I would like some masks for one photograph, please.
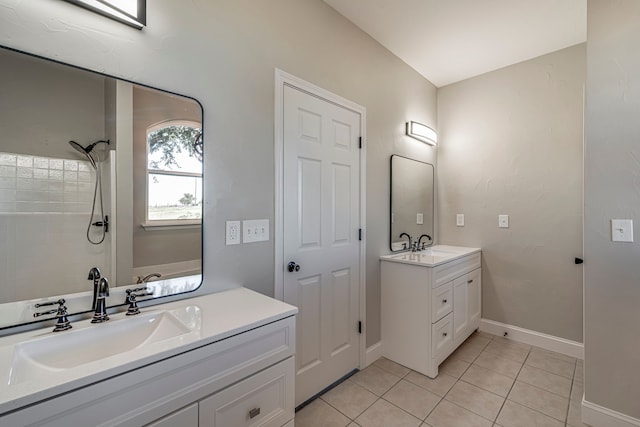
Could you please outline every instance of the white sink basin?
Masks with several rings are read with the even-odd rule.
[[[59,372],[127,352],[140,347],[189,333],[193,330],[168,311],[157,311],[105,322],[101,324],[93,324],[84,328],[50,334],[44,337],[20,343],[15,346],[9,384],[15,384],[26,381],[37,379],[43,375]]]
[[[480,248],[472,248],[443,245],[436,245],[421,251],[413,252],[404,252],[396,254],[380,256],[382,260],[399,262],[404,263],[417,264],[427,266],[436,266],[470,254],[475,252],[479,252]]]

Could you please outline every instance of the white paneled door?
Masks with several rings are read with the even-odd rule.
[[[360,113],[285,85],[284,90],[283,133],[283,206],[284,300],[298,307],[296,355],[296,405],[300,404],[357,367],[359,359],[359,307],[360,243],[359,239],[360,217]]]

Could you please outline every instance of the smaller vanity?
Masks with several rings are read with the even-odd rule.
[[[385,357],[434,379],[438,374],[438,366],[479,327],[481,312],[481,249],[453,246],[437,245],[422,251],[381,256],[381,315],[383,352]]]

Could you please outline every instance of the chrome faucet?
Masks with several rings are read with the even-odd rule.
[[[109,289],[108,280],[104,277],[99,279],[96,301],[96,305],[94,315],[91,323],[101,323],[109,320],[106,310],[106,297],[109,296]]]
[[[159,273],[152,273],[143,277],[141,276],[137,276],[137,279],[136,284],[143,284],[147,283],[150,279],[155,278],[160,278],[163,276]]]
[[[406,246],[406,244],[403,244],[403,249],[407,249],[415,250],[414,249],[412,239],[412,238],[408,233],[404,232],[399,235],[399,238],[401,238],[404,236],[406,236],[408,238],[409,244],[408,248]]]
[[[422,234],[419,238],[417,244],[417,250],[419,251],[423,249],[425,249],[425,244],[427,243],[422,243],[422,247],[421,244],[422,238],[425,237],[430,240],[432,241],[432,237],[427,234]]]
[[[93,296],[91,309],[96,310],[97,301],[98,295],[98,289],[101,276],[100,270],[96,267],[92,267],[88,275],[88,280],[93,280]]]

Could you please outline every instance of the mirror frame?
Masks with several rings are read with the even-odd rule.
[[[204,240],[205,218],[206,176],[205,160],[206,152],[205,142],[206,138],[204,108],[201,102],[195,98],[164,89],[97,71],[44,56],[0,44],[0,49],[46,61],[92,74],[146,88],[193,101],[199,106],[202,113],[201,120],[203,162],[202,177],[202,204],[200,246],[200,283],[191,290],[158,296],[144,300],[137,301],[139,306],[160,304],[165,298],[181,299],[180,295],[188,299],[189,295],[201,288],[204,281]],[[45,322],[55,321],[55,318],[35,318],[27,322],[17,318],[16,323],[4,325],[0,324],[0,336],[5,335],[10,330],[15,328],[18,333],[25,327],[29,328]],[[6,302],[2,304],[18,304],[32,302],[44,302],[39,300],[54,301],[62,295],[54,295],[31,300]],[[90,307],[86,310],[69,312],[67,316],[78,318],[94,312]],[[125,289],[137,285],[133,283],[129,285],[114,286],[111,290],[113,294],[113,289],[121,289],[123,294]],[[107,305],[107,309],[123,307],[128,303],[122,303]]]
[[[431,220],[432,239],[427,246],[433,246],[435,239],[435,215],[435,168],[432,164],[396,154],[392,154],[390,157],[389,194],[389,249],[392,253],[397,252],[409,251],[412,248],[396,250],[393,249],[393,224],[392,220],[393,216],[393,161],[394,157],[405,159],[426,165],[431,167],[432,185],[431,203],[432,207]]]

